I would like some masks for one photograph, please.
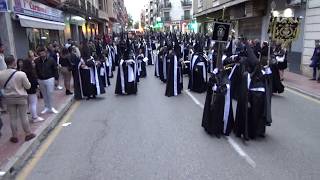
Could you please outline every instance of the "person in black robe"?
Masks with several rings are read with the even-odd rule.
[[[266,74],[270,74],[272,71],[267,72],[262,68],[251,47],[247,43],[246,48],[248,57],[241,60],[241,68],[243,71],[241,78],[241,82],[239,88],[239,92],[240,94],[237,101],[237,106],[235,123],[234,130],[235,134],[239,137],[243,137],[245,140],[254,139],[257,137],[264,137],[266,130],[266,126],[271,124],[271,96],[270,89],[266,80]]]
[[[115,94],[122,95],[136,94],[137,92],[137,66],[135,61],[134,58],[133,52],[131,48],[131,43],[130,45],[129,39],[127,39],[126,46],[123,53],[123,59],[120,60],[117,77],[115,92]]]
[[[181,49],[177,48],[178,44],[177,43],[174,50],[171,42],[168,42],[168,49],[169,51],[167,57],[166,57],[169,63],[168,66],[167,79],[166,86],[166,90],[165,94],[167,97],[176,96],[179,94],[181,94],[181,92],[183,88],[183,83],[181,65],[181,61],[179,60],[179,56],[176,52],[180,50]]]
[[[99,56],[100,65],[98,69],[98,73],[100,77],[101,81],[103,87],[107,87],[111,85],[110,80],[108,76],[109,70],[110,70],[108,64],[108,60],[107,56],[108,52],[107,50],[103,50],[100,57]]]
[[[169,68],[169,64],[170,60],[168,57],[169,51],[167,42],[165,46],[166,47],[164,47],[162,52],[159,57],[159,59],[161,66],[160,71],[159,69],[160,75],[160,80],[164,83],[168,82],[167,81]]]
[[[202,126],[207,133],[211,135],[215,135],[216,137],[220,138],[221,135],[228,135],[231,133],[234,122],[234,119],[232,107],[232,103],[230,95],[230,82],[228,74],[224,69],[220,70],[216,69],[213,73],[209,80],[206,97],[202,120]]]
[[[159,59],[161,55],[160,56],[160,51],[161,51],[163,47],[163,42],[162,37],[160,34],[159,46],[157,47],[157,51],[155,61],[155,77],[159,78],[160,76],[160,71],[162,71],[161,67],[162,68],[163,68],[162,63],[163,62],[159,60]],[[162,55],[162,52],[161,53]]]
[[[202,47],[201,42],[197,42],[195,46],[195,53],[192,55],[190,65],[190,72],[188,89],[195,92],[202,93],[206,91],[207,87],[207,79],[208,81],[207,74],[207,60],[204,56],[203,48]]]
[[[147,64],[147,60],[144,56],[143,54],[144,50],[142,45],[139,49],[139,54],[136,59],[137,59],[138,67],[138,72],[139,78],[145,78],[147,76],[147,72],[146,68]]]
[[[283,61],[284,62],[286,57],[285,56],[284,51],[281,50],[281,45],[278,44],[276,48],[272,50],[272,61],[270,65],[270,66],[272,73],[272,92],[275,93],[279,93],[279,94],[284,92],[284,86],[281,81],[281,77],[280,73],[281,71],[279,67],[279,61]]]

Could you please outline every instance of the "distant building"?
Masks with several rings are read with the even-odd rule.
[[[145,8],[145,20],[148,27],[156,30],[163,31],[171,31],[186,32],[190,32],[190,24],[192,21],[192,0],[150,0]]]

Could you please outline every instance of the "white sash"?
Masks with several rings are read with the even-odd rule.
[[[136,66],[135,61],[131,59],[132,60],[128,60],[126,61],[128,69],[128,82],[134,82],[136,79]],[[134,64],[134,70],[131,66],[131,64]]]
[[[83,93],[82,80],[80,71],[81,67],[81,63],[83,62],[83,59],[81,58],[77,68],[78,68],[78,73],[80,88],[81,94],[81,98],[83,98]]]
[[[122,94],[125,94],[125,86],[124,77],[123,66],[124,60],[121,60],[120,63],[119,67],[120,73],[120,80],[121,86]]]
[[[178,68],[177,65],[178,67],[178,62],[177,57],[178,56],[174,55],[174,96],[177,96],[178,94],[177,86],[178,82],[177,84],[178,79],[177,72]]]
[[[224,133],[226,133],[227,126],[229,117],[230,107],[231,103],[230,105],[230,86],[229,84],[225,85],[227,86],[227,92],[225,96],[224,112],[224,119],[223,117],[224,125]]]
[[[163,74],[165,81],[167,78],[167,71],[166,64],[167,66],[166,54],[163,59]]]
[[[202,66],[203,75],[203,79],[206,83],[207,79],[207,76],[205,64],[204,62],[200,62],[196,64],[199,66]]]

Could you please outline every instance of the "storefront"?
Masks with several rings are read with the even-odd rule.
[[[86,21],[83,17],[69,14],[65,14],[65,23],[66,25],[64,31],[65,39],[71,39],[74,41],[81,42],[84,40],[86,32]]]
[[[42,45],[47,45],[52,42],[57,42],[60,44],[64,44],[64,32],[65,26],[63,12],[40,3],[32,1],[14,0],[13,5],[13,9],[14,15],[12,19],[12,28],[14,36],[15,46],[18,59],[19,58],[24,58],[26,55],[28,50],[34,50],[38,47]]]

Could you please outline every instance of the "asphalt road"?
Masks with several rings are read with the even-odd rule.
[[[153,76],[153,67],[149,67],[147,79],[141,79],[138,95],[124,96],[114,96],[114,84],[108,89],[107,94],[96,100],[82,101],[69,120],[71,124],[63,128],[45,153],[40,157],[35,166],[31,168],[27,166],[29,172],[17,177],[32,180],[42,180],[46,179],[55,180],[222,180],[227,179],[238,180],[303,180],[320,179],[320,103],[288,90],[283,95],[273,97],[272,107],[274,123],[267,130],[267,138],[250,141],[246,143],[235,137],[218,139],[207,135],[201,127],[202,110],[185,91],[181,96],[169,98],[164,96],[165,90],[165,85]],[[191,94],[202,103],[204,104],[205,94]],[[187,87],[187,78],[183,83]]]

